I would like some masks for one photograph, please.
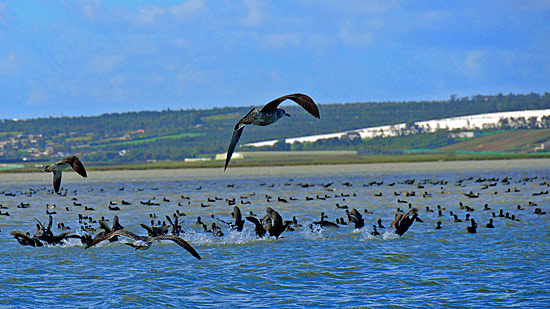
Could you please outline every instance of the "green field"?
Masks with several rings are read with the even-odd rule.
[[[429,153],[398,155],[364,155],[358,154],[353,151],[317,151],[313,152],[266,152],[244,153],[244,158],[231,161],[229,168],[242,167],[266,166],[310,165],[384,163],[413,162],[448,161],[481,160],[516,159],[537,158],[550,158],[550,153],[530,154],[503,154],[465,153],[457,153],[453,152],[445,153]],[[196,168],[219,168],[223,171],[224,160],[211,160],[209,161],[196,161],[192,162],[176,161],[160,161],[148,163],[110,164],[99,162],[84,162],[88,171],[109,170],[136,170],[159,169]],[[32,163],[25,163],[25,168],[7,171],[0,171],[0,173],[11,172],[35,172],[40,170],[39,167],[47,162],[40,163],[34,162]]]
[[[438,150],[449,151],[468,151],[491,152],[520,152],[531,151],[540,144],[550,142],[550,129],[541,129],[537,130],[511,130],[503,131],[492,134],[488,134],[436,149]]]
[[[103,143],[95,144],[91,145],[91,148],[97,148],[105,146],[135,145],[149,143],[161,140],[186,138],[206,135],[202,133],[184,133],[182,134],[178,134],[146,138],[133,140],[114,142]]]

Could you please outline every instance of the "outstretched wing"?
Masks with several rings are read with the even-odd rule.
[[[233,133],[230,144],[228,149],[227,154],[224,170],[225,171],[231,158],[238,141],[239,141],[241,135],[244,128],[244,125],[239,128],[234,130]]]
[[[257,218],[251,216],[247,216],[246,219],[251,222],[254,223],[255,227],[255,231],[258,237],[262,237],[265,235],[266,231],[266,229],[265,229]]]
[[[107,233],[113,232],[112,231],[112,230],[110,226],[108,225],[107,221],[103,220],[99,220],[99,224],[102,229]]]
[[[350,213],[352,217],[351,217],[353,221],[358,223],[362,218],[362,215],[354,208],[353,208]]]
[[[399,223],[402,219],[404,215],[405,214],[399,213],[398,212],[395,216],[395,217],[391,224],[391,227],[397,228],[399,225]]]
[[[124,227],[119,223],[119,219],[117,215],[115,215],[113,220],[113,224],[111,229],[114,231],[115,230],[122,230]]]
[[[131,232],[121,229],[120,230],[116,230],[112,232],[104,234],[102,237],[96,237],[84,248],[86,249],[90,247],[94,246],[102,241],[110,239],[116,236],[121,236],[137,240],[141,238],[137,235]]]
[[[28,241],[32,241],[32,238],[24,233],[19,231],[11,231],[11,235],[12,235],[16,238],[22,238]]]
[[[261,112],[273,112],[281,103],[287,99],[289,99],[295,102],[316,118],[320,118],[320,114],[317,106],[311,97],[304,94],[298,93],[286,95],[273,100],[265,105],[261,110]]]
[[[143,228],[147,231],[150,236],[154,236],[154,233],[153,228],[152,228],[149,226],[144,224],[140,224],[142,228]]]
[[[180,237],[179,237],[175,235],[163,235],[155,237],[155,240],[171,240],[177,243],[177,244],[185,249],[192,255],[196,258],[200,260],[201,258],[199,254],[197,252],[190,244]]]
[[[74,157],[74,159],[71,165],[72,169],[76,172],[83,177],[87,177],[87,174],[85,169],[83,165],[80,160],[76,157]]]
[[[62,172],[57,170],[54,170],[53,173],[53,183],[54,189],[56,193],[59,191],[61,182],[62,174]]]

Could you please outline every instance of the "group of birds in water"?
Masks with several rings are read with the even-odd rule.
[[[50,213],[49,224],[45,227],[40,221],[37,227],[37,231],[32,238],[29,234],[15,231],[11,233],[21,244],[26,245],[41,246],[41,240],[53,245],[69,237],[77,237],[86,243],[86,249],[102,241],[115,239],[119,236],[133,239],[135,241],[128,244],[137,249],[148,249],[154,240],[171,240],[187,250],[195,257],[200,259],[199,254],[187,242],[177,235],[167,235],[163,232],[158,235],[150,230],[148,236],[140,236],[125,230],[118,223],[118,217],[115,217],[115,224],[109,229],[104,219],[100,221],[100,225],[104,230],[92,239],[67,233],[55,235],[51,232],[52,218]],[[319,110],[312,98],[304,94],[295,93],[280,97],[269,102],[260,109],[254,108],[239,120],[235,127],[228,150],[224,170],[226,169],[245,125],[253,125],[264,126],[272,124],[284,116],[291,116],[283,109],[278,107],[282,102],[288,99],[295,102],[316,118],[320,118]],[[53,173],[53,184],[56,194],[60,190],[62,174],[65,169],[71,168],[83,177],[87,177],[87,173],[81,161],[75,156],[70,156],[55,163],[45,166],[43,171]],[[280,216],[277,212],[269,208],[268,213],[271,219],[269,227],[265,227],[256,220],[257,226],[257,233],[264,235],[266,231],[271,235],[278,237],[284,230]],[[236,208],[235,213],[241,214],[237,206]],[[242,230],[242,223],[239,230]],[[175,228],[177,232],[177,223]]]
[[[125,244],[137,249],[148,249],[154,241],[171,240],[186,250],[197,259],[202,259],[195,249],[179,235],[184,232],[178,218],[187,214],[177,210],[170,216],[166,216],[167,221],[158,221],[155,225],[156,214],[150,214],[151,225],[140,224],[148,233],[142,236],[129,231],[120,224],[118,216],[114,216],[113,223],[109,225],[108,220],[103,217],[98,221],[89,216],[79,214],[79,221],[83,234],[69,233],[70,228],[61,223],[57,225],[58,229],[68,230],[56,235],[52,231],[54,210],[48,206],[49,220],[47,224],[37,221],[35,234],[13,231],[11,233],[21,245],[40,247],[46,244],[55,245],[72,238],[79,239],[86,249],[105,241],[115,241],[122,237],[133,240]],[[227,204],[233,206],[231,223],[213,216],[210,216],[234,231],[241,232],[247,220],[251,223],[258,238],[269,236],[279,238],[283,232],[303,228],[294,215],[291,220],[284,220],[280,213],[271,207],[267,207],[265,216],[260,218],[250,210],[250,215],[244,216],[234,198],[226,200]],[[245,125],[250,124],[263,126],[271,124],[284,116],[291,116],[277,106],[288,98],[297,103],[316,118],[320,118],[319,111],[312,99],[306,95],[297,93],[280,97],[270,102],[260,109],[255,108],[239,120],[235,127],[228,150],[224,170],[226,169]],[[329,221],[327,216],[322,211],[320,220],[311,222],[308,226],[309,229],[322,228],[336,228],[351,225],[356,229],[364,229],[365,219],[362,214],[369,215],[369,209],[361,211],[336,202],[336,208],[344,210],[347,220],[342,217],[336,218],[336,222]],[[66,169],[71,168],[84,178],[88,176],[81,161],[74,155],[44,167],[44,171],[53,173],[53,181],[54,193],[67,195],[60,191],[62,172]],[[403,236],[415,222],[423,222],[416,207],[412,207],[412,203],[397,198],[398,203],[407,203],[408,209],[402,210],[399,206],[391,225],[396,235]],[[475,208],[459,203],[459,209],[467,212],[465,220],[471,224],[465,228],[468,233],[476,233],[478,228],[477,223],[470,213],[475,212]],[[209,226],[199,216],[194,224],[215,236],[224,236],[222,228],[213,221]],[[480,178],[474,181],[482,184],[481,191],[493,186],[498,182],[510,185],[508,177],[501,179],[484,179]],[[504,218],[515,221],[519,220],[514,214],[504,213],[502,208],[499,213],[492,212],[492,217],[485,227],[494,228],[494,218]],[[380,235],[379,229],[386,228],[379,218],[373,226],[372,236]],[[417,182],[413,179],[404,181],[403,184],[414,185],[421,189],[431,181]],[[437,211],[439,217],[444,217],[446,209],[438,205],[436,210],[425,207],[427,213]],[[393,192],[396,197],[403,196],[407,197],[416,196],[415,190],[405,192]],[[311,197],[306,196],[306,201],[316,199],[324,201],[331,195]],[[479,193],[468,192],[463,195],[473,200],[479,197]],[[382,186],[383,182],[374,181],[363,186],[367,187]],[[449,214],[455,222],[464,222],[451,210]],[[442,191],[447,182],[443,181],[434,182],[430,184],[440,186]],[[109,206],[109,210],[121,210],[112,201]],[[547,214],[540,208],[535,208],[535,214],[540,215]],[[150,200],[140,203],[144,205],[160,205]],[[331,191],[332,183],[322,185],[324,189]],[[435,229],[442,229],[442,221],[438,220]],[[279,197],[276,202],[287,203],[287,199]],[[469,178],[460,180],[456,185],[461,186]],[[274,200],[271,196],[266,195],[266,203]],[[241,204],[246,205],[246,197],[241,196]],[[426,191],[421,196],[425,198],[432,196]],[[538,195],[548,194],[548,191],[532,193]],[[382,192],[374,193],[374,198],[382,196]],[[301,184],[304,189],[315,184]],[[507,192],[519,192],[516,187],[513,191],[510,187]],[[100,227],[93,227],[89,223],[98,223]],[[491,210],[486,203],[483,211]],[[122,201],[122,205],[131,205],[130,202]],[[537,206],[534,202],[529,202],[529,206]],[[535,179],[525,178],[524,183]],[[208,204],[201,203],[201,207],[208,207]],[[516,210],[524,210],[519,204]],[[349,182],[342,185],[353,186]],[[390,187],[396,183],[385,184]],[[79,205],[75,198],[74,205]],[[344,202],[344,194],[340,194]],[[182,199],[190,199],[182,195]],[[0,215],[8,215],[0,211]],[[22,202],[19,208],[24,208]],[[184,206],[180,201],[179,206]]]

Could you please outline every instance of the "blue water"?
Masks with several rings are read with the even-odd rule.
[[[67,197],[50,194],[51,178],[50,174],[0,174],[0,191],[16,193],[16,196],[0,195],[0,203],[8,207],[9,217],[0,216],[0,306],[17,307],[67,306],[72,307],[365,307],[547,307],[550,302],[550,215],[534,215],[534,207],[550,212],[548,195],[532,196],[535,192],[548,191],[550,161],[546,160],[398,164],[230,169],[225,173],[220,169],[123,172],[90,172],[88,180],[71,173],[65,173],[62,186],[68,190]],[[149,250],[137,251],[119,241],[87,249],[74,239],[62,246],[36,248],[19,245],[9,231],[35,232],[36,219],[47,222],[46,205],[56,204],[54,223],[63,222],[80,234],[77,213],[111,219],[116,213],[125,228],[138,234],[147,234],[138,224],[150,222],[149,214],[154,213],[161,219],[177,210],[185,213],[182,236],[202,255],[202,260],[197,260],[173,242],[155,243]],[[303,227],[293,232],[285,231],[280,239],[256,239],[252,224],[247,222],[242,233],[229,231],[224,225],[224,237],[214,237],[193,224],[200,215],[206,223],[217,222],[210,214],[231,222],[232,207],[223,200],[211,203],[206,199],[215,197],[234,198],[244,214],[253,213],[263,217],[266,207],[273,207],[287,220],[295,216]],[[372,211],[366,218],[366,227],[359,231],[348,225],[337,229],[312,230],[306,227],[324,211],[331,221],[345,216],[344,210],[336,208],[335,203]],[[408,208],[407,204],[397,203],[398,199],[405,200],[420,209],[419,216],[424,222],[416,222],[403,237],[396,236],[389,227],[397,207]],[[454,211],[463,221],[467,212],[459,209],[458,202],[476,208],[471,214],[479,224],[478,234],[466,233],[467,223],[454,223],[448,211]],[[484,228],[492,213],[502,209],[515,215],[520,221],[495,217],[495,229]],[[381,229],[382,236],[369,235],[379,217],[387,229]],[[426,206],[435,209],[437,205],[446,208],[443,218],[424,210]],[[138,202],[154,198],[161,206],[144,206]],[[122,211],[109,211],[108,204],[117,200]],[[479,198],[471,199],[463,195],[471,191],[481,193]],[[241,204],[240,196],[249,196],[250,204]],[[475,182],[479,178],[494,178],[500,181]],[[442,221],[442,230],[434,230],[437,220]],[[40,192],[31,196],[25,193],[31,188]],[[417,196],[405,197],[405,191],[414,191]],[[25,209],[16,208],[22,202],[31,204]],[[120,205],[122,199],[133,202],[130,206]],[[332,182],[330,192],[321,185]],[[289,203],[277,202],[277,197],[284,197]],[[365,186],[374,181],[384,182],[380,185]],[[74,196],[83,206],[73,206]],[[272,202],[266,202],[266,193],[274,198]],[[94,207],[95,211],[84,211],[84,206]],[[330,196],[323,201],[314,197],[326,195]],[[504,177],[509,177],[510,184],[501,183]],[[190,205],[180,195],[189,195]],[[492,211],[482,211],[485,202]],[[527,206],[530,200],[539,206]],[[433,183],[447,180],[447,185]],[[412,185],[403,182],[415,179]],[[468,179],[457,186],[459,179]],[[505,192],[510,188],[520,192]],[[342,193],[348,197],[333,197]],[[306,202],[306,196],[316,198]],[[525,210],[517,210],[518,203]]]

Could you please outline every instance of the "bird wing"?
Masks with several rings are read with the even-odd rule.
[[[171,219],[171,217],[167,215],[166,214],[166,219],[167,219],[171,226],[175,226],[175,225]]]
[[[234,218],[236,223],[241,221],[242,219],[242,215],[239,207],[237,206],[234,207],[233,216]]]
[[[258,237],[262,237],[265,235],[266,231],[266,229],[265,229],[257,218],[251,216],[247,216],[246,219],[251,222],[255,225],[255,230]]]
[[[99,220],[99,224],[102,229],[106,232],[108,233],[112,232],[112,231],[107,222],[108,221],[103,220]]]
[[[74,157],[74,159],[71,164],[72,169],[76,172],[83,177],[87,177],[87,174],[85,169],[83,165],[80,160],[76,157]]]
[[[53,219],[51,215],[49,215],[48,225],[47,230],[50,231],[53,223]]]
[[[352,216],[354,222],[358,222],[362,219],[362,215],[354,208],[353,208],[350,213]]]
[[[244,128],[244,124],[239,128],[234,130],[233,133],[229,146],[226,159],[224,170],[225,171],[227,167],[233,153],[238,141],[239,141],[241,135]]]
[[[149,235],[154,235],[154,233],[153,229],[149,226],[144,224],[140,224],[141,226],[142,227],[147,231]]]
[[[11,231],[11,236],[12,234],[15,238],[19,238],[20,237],[28,241],[31,241],[32,239],[31,237],[22,232],[18,231]]]
[[[404,216],[402,213],[397,213],[395,217],[393,222],[391,223],[391,227],[395,227],[396,228],[398,227],[400,222]]]
[[[179,237],[175,235],[162,235],[160,236],[154,237],[155,240],[171,240],[177,243],[177,244],[185,249],[192,255],[196,258],[200,260],[201,258],[199,254],[197,252],[190,244],[180,237]]]
[[[113,224],[111,229],[114,230],[120,230],[124,228],[119,222],[119,219],[117,215],[115,215],[113,220]]]
[[[96,236],[85,248],[86,249],[90,247],[94,246],[102,241],[110,239],[116,236],[121,236],[134,239],[134,240],[138,240],[142,238],[141,237],[131,232],[121,229],[120,230],[116,230],[112,232],[103,234],[100,238]]]
[[[56,193],[59,191],[61,182],[62,174],[62,173],[63,172],[54,170],[53,173],[53,183],[54,189]]]
[[[320,114],[317,106],[311,97],[304,94],[298,93],[286,95],[273,100],[265,105],[261,110],[261,112],[273,112],[281,103],[287,99],[289,99],[295,102],[316,118],[320,118]]]

